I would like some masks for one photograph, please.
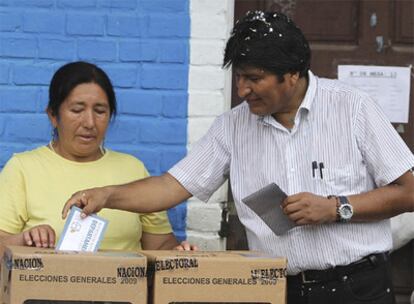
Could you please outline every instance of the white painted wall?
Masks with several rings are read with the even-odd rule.
[[[190,50],[188,124],[188,149],[191,150],[191,146],[206,133],[216,116],[231,108],[231,71],[221,69],[225,44],[233,26],[234,6],[234,0],[190,0],[191,31]],[[225,250],[225,240],[219,237],[218,232],[220,228],[221,214],[222,207],[220,202],[227,201],[227,193],[228,187],[226,183],[213,196],[207,204],[193,198],[189,200],[187,212],[187,239],[192,243],[196,244],[203,250]]]

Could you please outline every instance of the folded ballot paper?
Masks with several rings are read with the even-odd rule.
[[[285,233],[292,228],[297,225],[291,220],[288,217],[283,211],[281,205],[284,200],[287,196],[275,183],[271,183],[258,191],[241,200],[245,204],[257,214],[267,225],[276,235],[281,235]]]
[[[84,219],[80,217],[82,210],[76,207],[72,207],[68,217],[64,226],[64,228],[56,248],[57,250],[80,251],[85,251],[94,252],[98,250],[101,241],[104,235],[108,222],[107,220],[95,215],[90,215]]]

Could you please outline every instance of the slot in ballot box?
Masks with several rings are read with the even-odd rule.
[[[150,304],[162,304],[215,303],[220,304],[241,303],[246,304],[250,303],[261,304],[286,304],[286,271],[287,259],[279,258],[258,252],[246,251],[205,252],[175,251],[141,251],[148,258],[148,277]]]
[[[46,249],[30,247],[12,246],[6,246],[1,266],[1,286],[4,304],[57,303],[63,302],[68,303],[102,303],[107,302],[118,303],[147,304],[147,281],[146,277],[147,267],[147,258],[140,253],[115,251],[106,251],[91,253],[68,251],[56,251],[52,249]]]

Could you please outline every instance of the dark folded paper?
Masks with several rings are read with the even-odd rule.
[[[283,212],[281,205],[284,200],[287,196],[275,183],[272,183],[267,186],[252,194],[241,200],[244,203],[258,215],[276,235],[281,235],[285,233],[292,228],[295,227],[295,223],[286,216]]]

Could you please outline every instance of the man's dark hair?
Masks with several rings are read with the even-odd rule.
[[[237,22],[226,45],[223,66],[225,68],[231,66],[238,68],[249,66],[263,69],[278,76],[279,81],[283,81],[283,75],[290,72],[292,73],[299,72],[300,77],[307,76],[310,64],[311,53],[308,42],[301,31],[290,18],[283,14],[275,12],[249,11],[241,20]]]
[[[78,85],[86,83],[94,83],[101,87],[101,89],[105,92],[108,99],[111,117],[116,116],[116,99],[113,87],[109,78],[103,70],[95,65],[87,62],[78,61],[66,64],[59,68],[53,76],[49,88],[49,96],[48,109],[50,109],[53,115],[59,118],[59,110],[61,105],[75,87]]]

